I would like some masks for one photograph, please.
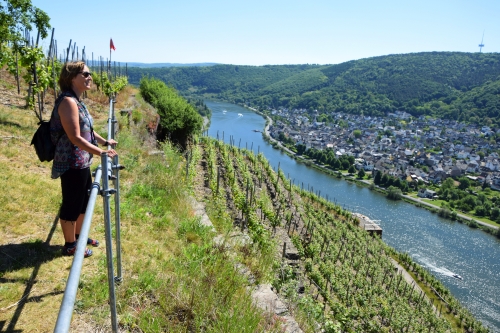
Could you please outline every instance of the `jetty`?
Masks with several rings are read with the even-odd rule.
[[[362,214],[358,213],[353,213],[353,216],[357,217],[359,220],[359,227],[363,229],[373,236],[376,235],[380,237],[381,239],[382,235],[382,228],[372,220],[366,216]]]

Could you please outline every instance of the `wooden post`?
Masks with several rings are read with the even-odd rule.
[[[217,196],[219,193],[219,189],[220,173],[220,166],[217,166]]]
[[[50,57],[51,59],[54,48],[54,32],[55,28],[52,29],[50,44],[49,47],[49,49],[47,57],[47,66],[49,66],[50,62]]]
[[[53,86],[54,92],[54,104],[57,99],[57,86],[56,81],[57,83],[56,76],[54,65],[54,58],[52,58],[52,72],[53,80],[54,88]]]
[[[17,49],[15,53],[16,61],[16,78],[18,94],[20,94],[20,88],[19,73],[18,58],[18,54]]]

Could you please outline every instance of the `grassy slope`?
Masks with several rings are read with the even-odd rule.
[[[145,127],[156,115],[141,101],[136,102],[128,96],[138,93],[130,88],[119,96],[116,109],[132,108],[132,123],[128,126],[126,117],[119,117],[118,151],[121,163],[128,168],[121,173],[121,203],[124,283],[116,289],[121,330],[127,332],[177,332],[196,331],[235,332],[278,331],[276,319],[263,315],[253,307],[247,289],[248,283],[235,268],[234,262],[245,263],[260,282],[269,280],[271,259],[251,247],[244,247],[234,252],[213,243],[214,232],[199,225],[189,200],[189,195],[203,190],[203,172],[190,167],[186,178],[185,159],[168,145],[161,146],[164,155],[148,153],[154,149]],[[58,181],[50,180],[50,164],[38,162],[33,149],[28,145],[37,123],[33,113],[18,106],[25,104],[14,92],[12,81],[6,80],[4,71],[0,75],[0,164],[4,189],[0,195],[1,240],[0,247],[0,331],[52,331],[72,259],[60,256],[60,250],[63,239],[57,219],[60,198]],[[110,331],[105,252],[103,243],[91,258],[85,260],[71,331],[92,332]],[[96,130],[105,135],[107,115],[107,99],[92,91],[86,103],[96,119]],[[209,206],[218,233],[228,234],[232,231],[233,221],[225,207],[217,207],[213,201]],[[101,202],[98,197],[91,235],[103,241],[104,237]],[[200,158],[201,152],[194,148],[194,163]]]
[[[184,332],[188,331],[247,332],[274,330],[276,324],[253,307],[247,288],[247,281],[237,273],[227,251],[213,244],[213,232],[199,225],[199,220],[194,214],[189,198],[194,189],[196,171],[191,168],[186,179],[185,159],[172,147],[165,145],[161,148],[165,154],[149,154],[153,149],[145,125],[156,115],[141,101],[135,104],[129,96],[138,93],[128,88],[118,96],[116,109],[133,108],[138,124],[127,125],[127,116],[119,117],[118,151],[120,155],[120,163],[127,167],[120,175],[123,264],[124,281],[117,289],[117,301],[121,331],[140,332]],[[57,216],[60,199],[59,181],[50,179],[50,163],[40,163],[29,144],[37,122],[33,112],[22,108],[24,101],[17,94],[12,80],[3,69],[0,74],[0,178],[4,188],[0,193],[0,231],[0,331],[45,332],[53,330],[72,260],[60,255],[63,239]],[[101,241],[101,247],[94,249],[94,256],[85,260],[72,321],[72,332],[106,332],[110,330],[102,204],[98,197],[90,234]],[[86,102],[96,121],[96,128],[103,136],[107,127],[107,98],[96,92],[91,92]]]

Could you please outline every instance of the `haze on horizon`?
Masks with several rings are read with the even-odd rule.
[[[290,64],[334,64],[352,60],[384,55],[433,51],[479,52],[479,46],[484,32],[484,46],[481,52],[500,52],[500,21],[497,16],[500,11],[500,1],[486,0],[469,1],[459,0],[446,0],[436,1],[426,0],[406,2],[391,0],[378,1],[362,0],[357,1],[315,0],[311,1],[285,0],[242,2],[223,0],[206,1],[193,0],[171,3],[159,0],[140,2],[128,0],[118,1],[103,1],[89,0],[81,4],[81,10],[68,9],[67,2],[60,0],[32,0],[33,5],[45,11],[51,18],[50,22],[55,31],[59,54],[68,47],[69,41],[75,42],[80,51],[85,46],[87,59],[100,57],[109,58],[109,38],[113,39],[116,50],[112,52],[112,60],[122,62],[161,63],[214,63],[244,65]],[[50,42],[48,38],[41,43],[47,49]]]

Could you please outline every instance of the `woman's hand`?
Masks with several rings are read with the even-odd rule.
[[[113,146],[117,146],[115,145],[119,143],[113,139],[109,139],[111,140],[107,140],[107,143],[112,146],[115,147]]]
[[[103,150],[103,151],[108,157],[112,158],[119,155],[117,153],[114,149],[110,149],[108,150]],[[110,143],[111,145],[111,142]]]

